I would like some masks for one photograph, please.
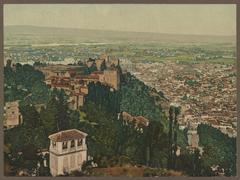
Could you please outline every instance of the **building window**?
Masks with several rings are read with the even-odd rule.
[[[62,145],[62,149],[67,149],[67,141],[64,141]]]
[[[78,139],[78,146],[82,146],[83,140],[82,139]]]
[[[73,139],[71,142],[71,148],[75,147],[75,141]]]
[[[55,148],[56,146],[56,142],[52,141],[52,147]]]

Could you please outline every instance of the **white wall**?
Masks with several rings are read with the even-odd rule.
[[[68,148],[66,151],[62,151],[62,142],[56,142],[56,146],[54,149],[52,146],[52,141],[50,141],[50,171],[53,176],[64,174],[64,168],[69,173],[72,171],[77,170],[81,170],[82,165],[84,161],[87,161],[87,151],[86,140],[84,137],[83,141],[82,146],[77,147],[77,138],[75,141],[75,148],[71,148],[70,145],[71,145],[71,141],[68,141]]]

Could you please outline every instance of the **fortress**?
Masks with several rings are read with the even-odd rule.
[[[94,83],[99,82],[116,90],[118,90],[120,86],[120,73],[118,68],[119,66],[119,60],[115,58],[111,58],[105,54],[104,54],[99,57],[100,58],[94,59],[89,58],[83,65],[56,65],[44,66],[36,67],[36,69],[42,71],[45,76],[45,83],[53,88],[59,89],[63,89],[69,97],[68,101],[70,109],[77,109],[83,105],[85,101],[85,97],[88,93],[88,84],[93,81]],[[88,73],[83,72],[87,69]],[[91,71],[92,68],[95,71]]]

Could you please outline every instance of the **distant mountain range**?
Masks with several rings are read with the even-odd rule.
[[[68,39],[80,42],[103,42],[101,41],[110,42],[142,42],[171,43],[236,43],[236,36],[222,36],[200,35],[188,35],[160,33],[142,32],[133,32],[117,31],[99,30],[85,29],[63,28],[48,27],[28,26],[4,26],[4,35],[9,38],[16,36],[26,36],[47,38],[51,37],[55,39]]]

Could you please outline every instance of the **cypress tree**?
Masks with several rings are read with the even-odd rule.
[[[173,122],[174,109],[171,105],[169,111],[169,148],[168,163],[168,167],[169,169],[172,168],[172,147],[173,139],[172,141]]]

